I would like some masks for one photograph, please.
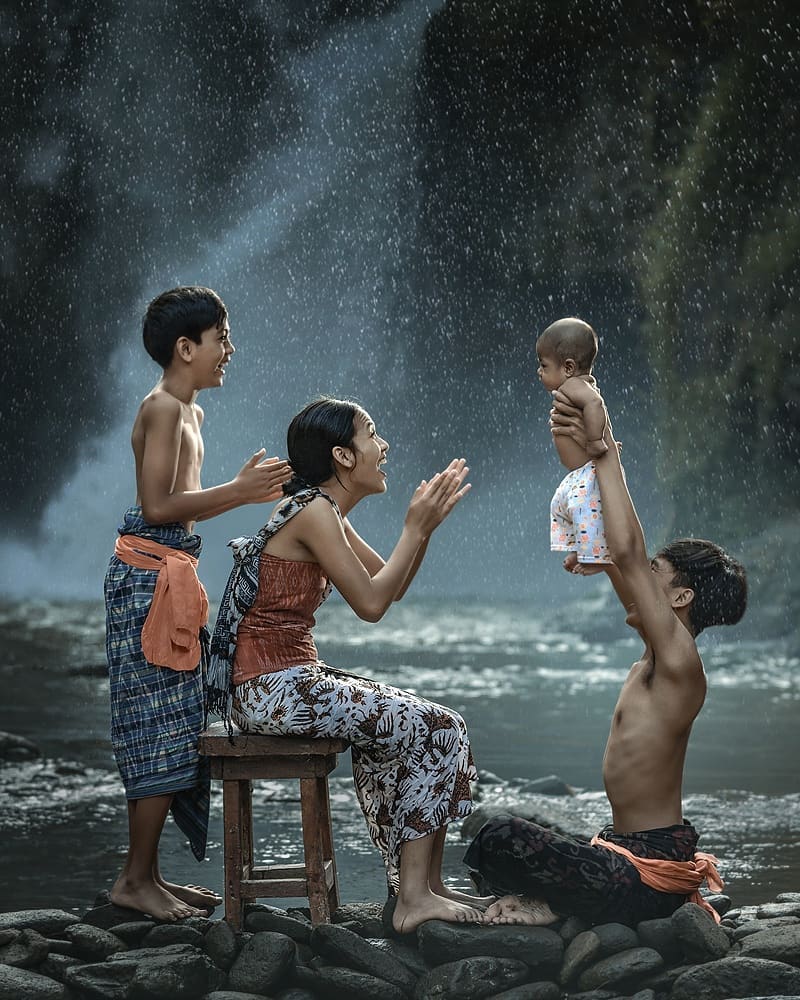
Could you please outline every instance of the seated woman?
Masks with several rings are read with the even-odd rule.
[[[480,907],[487,902],[448,889],[441,880],[441,865],[447,823],[472,811],[470,781],[477,777],[464,721],[457,713],[398,689],[333,669],[319,660],[311,631],[316,610],[334,585],[359,617],[375,623],[404,595],[425,554],[431,534],[469,489],[463,458],[419,485],[412,497],[397,545],[386,562],[353,529],[347,515],[366,496],[386,492],[385,460],[389,445],[380,437],[370,416],[354,403],[324,397],[308,405],[290,422],[287,453],[295,476],[283,489],[288,495],[256,537],[232,541],[236,563],[223,598],[212,644],[209,707],[245,730],[274,735],[346,738],[351,744],[355,787],[372,839],[385,861],[390,896],[395,896],[391,921],[396,932],[409,932],[428,919],[475,923],[483,919]]]

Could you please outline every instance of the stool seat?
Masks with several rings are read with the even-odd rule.
[[[260,898],[305,897],[309,900],[312,923],[328,923],[339,902],[330,813],[328,775],[336,766],[338,754],[349,749],[349,742],[341,739],[270,736],[234,729],[232,740],[220,721],[208,727],[199,737],[199,753],[209,758],[211,778],[223,781],[223,812],[225,889],[224,893],[226,921],[235,929],[241,928],[245,903]],[[253,851],[252,780],[292,777],[299,780],[304,854],[304,864],[255,865]]]

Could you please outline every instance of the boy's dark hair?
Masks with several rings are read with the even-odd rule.
[[[561,364],[569,358],[575,361],[581,375],[590,373],[598,352],[598,337],[590,325],[575,317],[569,317],[559,320],[548,326],[538,339],[536,345],[537,352],[547,353],[551,355]]]
[[[314,400],[292,419],[287,432],[287,455],[293,471],[292,479],[282,487],[284,494],[291,495],[308,486],[315,486],[325,481],[336,473],[331,450],[336,446],[351,448],[355,432],[354,418],[361,409],[355,402],[325,396]]]
[[[716,544],[703,539],[686,538],[675,540],[660,549],[656,556],[667,560],[675,570],[672,585],[692,588],[694,597],[689,607],[690,624],[695,637],[707,626],[737,623],[743,616],[747,603],[747,587],[746,574],[742,565]]]
[[[165,370],[172,361],[176,342],[182,336],[200,344],[202,332],[210,328],[222,329],[227,319],[227,309],[218,295],[211,289],[200,286],[181,286],[160,294],[150,302],[143,320],[143,334],[144,346],[148,353]]]

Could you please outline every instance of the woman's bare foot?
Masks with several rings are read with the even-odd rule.
[[[172,922],[191,916],[207,916],[208,911],[199,909],[177,898],[159,884],[153,881],[134,883],[125,876],[120,876],[110,891],[111,902],[118,906],[135,910],[150,916],[159,921]]]
[[[431,891],[435,894],[444,898],[483,910],[497,900],[495,896],[473,896],[451,888],[440,882],[436,885],[431,885]]]
[[[511,895],[502,897],[487,908],[485,915],[485,922],[493,924],[519,924],[541,926],[545,926],[557,921],[559,917],[553,912],[545,901],[526,897]]]
[[[183,902],[206,911],[211,910],[223,903],[222,897],[205,887],[193,885],[180,885],[168,882],[159,877],[158,884],[172,895]]]
[[[476,907],[445,898],[428,890],[427,894],[405,901],[398,897],[392,913],[392,927],[396,933],[403,934],[412,932],[422,923],[429,920],[440,920],[461,923],[483,923],[483,913]]]

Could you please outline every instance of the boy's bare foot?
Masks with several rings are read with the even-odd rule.
[[[192,906],[207,910],[212,909],[222,904],[222,897],[205,887],[193,885],[180,885],[168,882],[161,878],[157,881],[164,889],[179,900]]]
[[[172,922],[191,916],[207,916],[209,911],[197,908],[177,898],[159,884],[150,881],[136,884],[121,875],[111,889],[110,898],[113,904],[138,911],[159,921]]]
[[[413,899],[413,901],[405,902],[398,897],[392,913],[392,927],[396,933],[403,934],[412,932],[421,924],[429,920],[440,920],[461,923],[483,923],[483,913],[475,907],[447,899],[432,892]]]
[[[500,898],[487,908],[485,915],[485,922],[493,924],[519,924],[539,926],[545,926],[557,921],[559,917],[553,913],[546,901],[511,895]]]

